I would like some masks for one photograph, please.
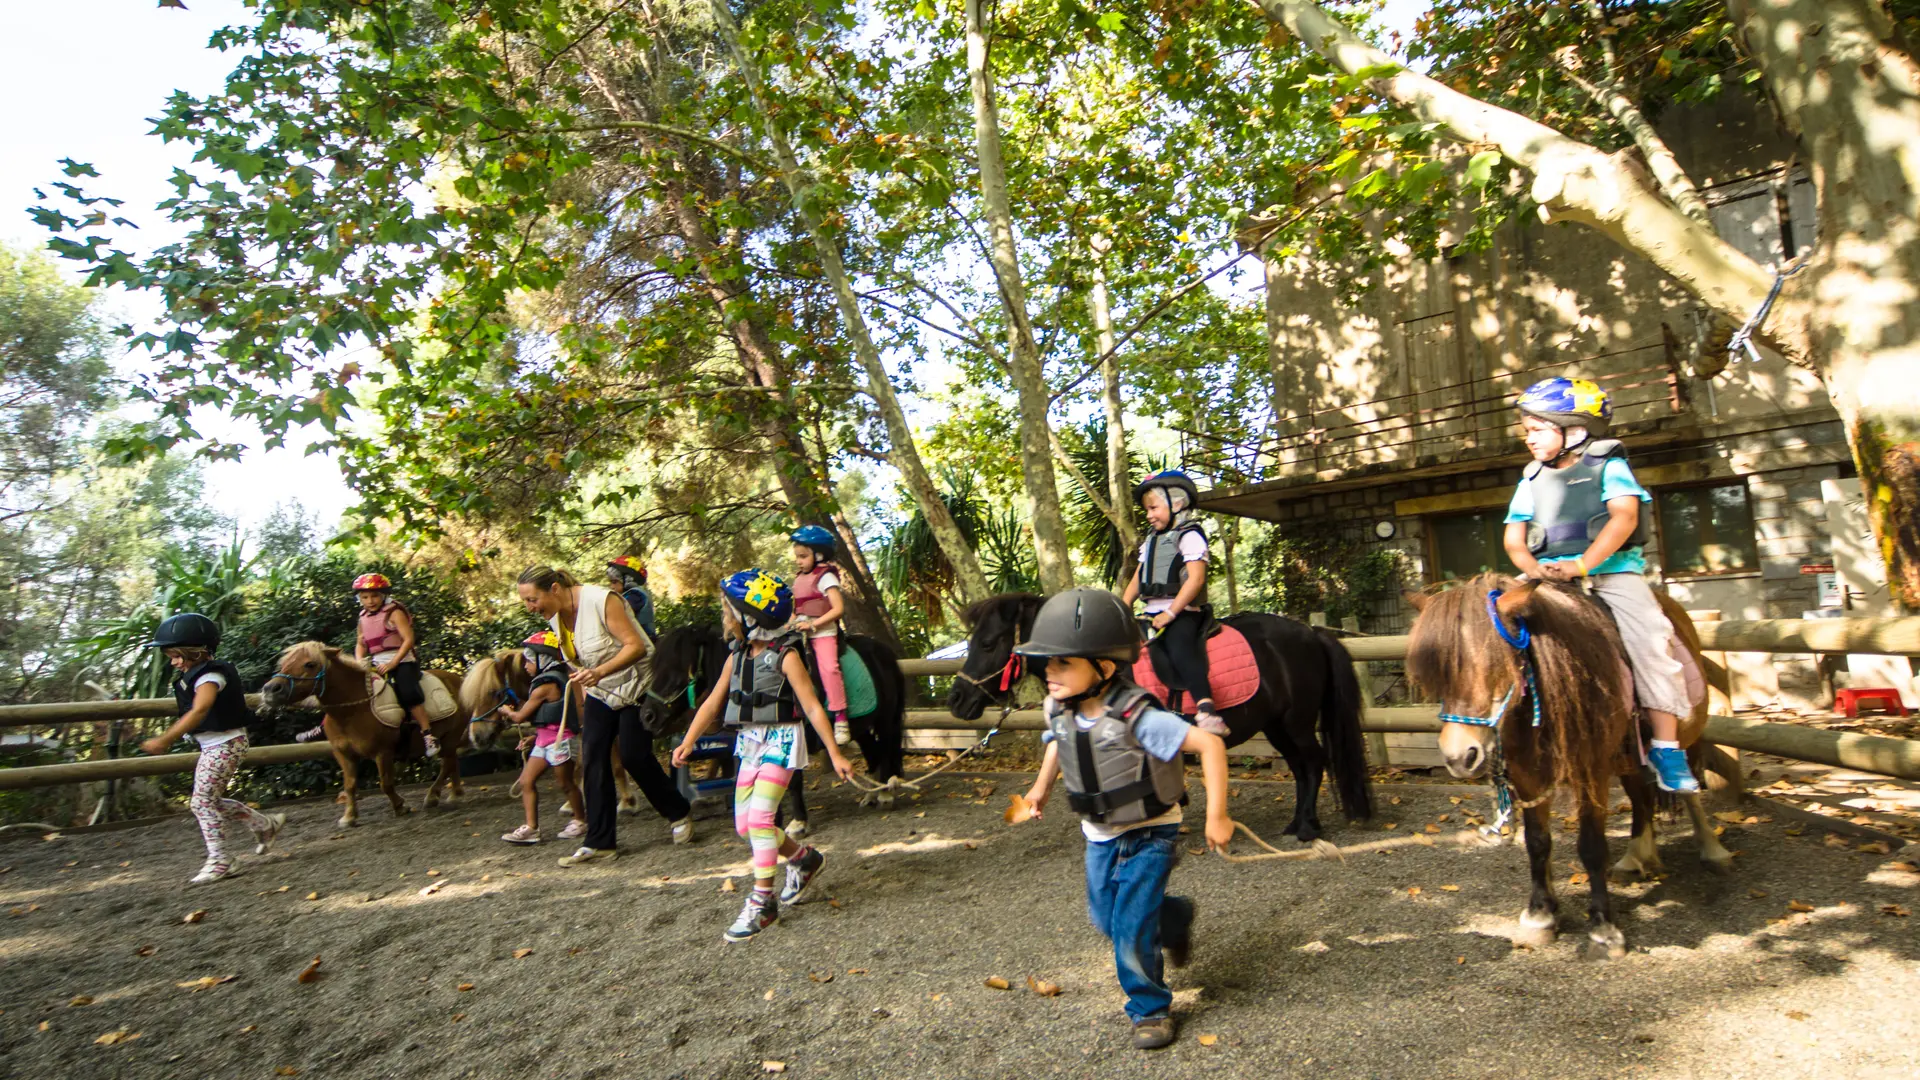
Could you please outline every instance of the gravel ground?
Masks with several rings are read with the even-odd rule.
[[[1913,1077],[1920,1066],[1920,943],[1913,919],[1882,912],[1920,907],[1914,850],[1882,852],[1748,804],[1755,821],[1726,828],[1741,869],[1726,880],[1693,869],[1684,824],[1662,845],[1673,875],[1618,892],[1632,954],[1612,964],[1577,960],[1585,887],[1571,887],[1572,833],[1555,850],[1566,935],[1543,950],[1516,949],[1505,937],[1526,893],[1525,856],[1518,848],[1401,851],[1334,862],[1239,864],[1189,856],[1174,883],[1201,904],[1194,964],[1173,974],[1181,1040],[1153,1055],[1131,1050],[1108,949],[1085,922],[1078,829],[1063,815],[1009,829],[998,814],[1027,776],[949,774],[921,800],[886,814],[855,808],[846,789],[816,789],[815,827],[829,862],[814,894],[755,942],[726,946],[719,937],[743,898],[746,849],[711,805],[694,845],[674,849],[651,816],[623,821],[624,858],[592,869],[560,869],[561,844],[509,849],[495,838],[518,818],[501,779],[472,784],[463,806],[396,820],[374,807],[358,830],[337,830],[331,803],[295,804],[280,852],[243,860],[244,876],[201,889],[182,886],[202,857],[191,822],[0,844],[0,1077],[754,1077],[783,1061],[786,1075],[846,1078],[1090,1076],[1569,1077]],[[1333,828],[1335,842],[1352,843],[1459,821],[1458,789],[1385,784],[1374,824]],[[1274,840],[1290,813],[1291,785],[1236,779],[1235,816]],[[323,978],[303,985],[294,976],[318,954]],[[1054,998],[1024,988],[1029,976],[1063,987]],[[178,983],[238,976],[200,991]]]

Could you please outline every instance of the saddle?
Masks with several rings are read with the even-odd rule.
[[[1251,699],[1259,689],[1260,673],[1250,644],[1240,631],[1223,623],[1216,623],[1217,630],[1205,638],[1209,667],[1209,676],[1215,710],[1235,707]],[[1194,697],[1183,689],[1177,695],[1168,690],[1173,677],[1169,663],[1162,650],[1150,644],[1142,653],[1133,670],[1134,681],[1173,711],[1189,715],[1196,711]]]
[[[863,717],[875,712],[879,708],[878,693],[871,673],[863,656],[846,641],[847,635],[843,632],[839,636],[839,661],[849,717]],[[803,650],[803,655],[816,689],[824,694],[816,658],[809,646]]]
[[[370,675],[371,688],[370,705],[378,721],[391,728],[398,728],[408,721],[407,710],[399,704],[396,693],[389,681],[377,675]],[[427,671],[421,678],[424,703],[430,722],[436,722],[452,715],[458,707],[458,703],[443,681]]]

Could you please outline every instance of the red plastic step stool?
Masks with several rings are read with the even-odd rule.
[[[1863,701],[1881,701],[1887,710],[1900,717],[1908,716],[1898,691],[1892,688],[1848,688],[1835,691],[1835,707],[1847,717],[1857,718],[1859,704]]]

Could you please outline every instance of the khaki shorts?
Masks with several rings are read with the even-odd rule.
[[[1692,711],[1683,666],[1670,652],[1674,636],[1672,624],[1660,606],[1645,578],[1640,573],[1622,572],[1588,577],[1589,587],[1612,611],[1635,682],[1637,704],[1643,707],[1684,716]]]

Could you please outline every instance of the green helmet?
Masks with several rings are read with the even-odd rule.
[[[1082,587],[1061,592],[1048,599],[1037,613],[1029,639],[1015,647],[1014,653],[1029,657],[1076,657],[1113,660],[1131,664],[1138,659],[1142,643],[1140,630],[1133,614],[1117,595],[1104,589]]]

